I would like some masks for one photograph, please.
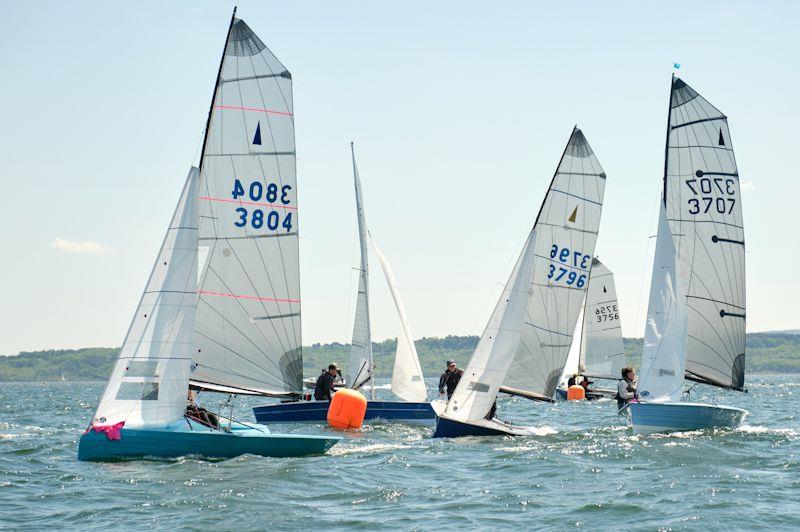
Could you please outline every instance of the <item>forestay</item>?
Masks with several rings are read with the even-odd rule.
[[[583,304],[600,222],[606,175],[582,132],[575,128],[568,143],[538,216],[534,228],[537,235],[534,252],[534,276],[521,338],[512,363],[505,378],[502,391],[542,400],[551,400],[565,366],[579,312]]]
[[[686,369],[688,378],[739,390],[743,389],[745,366],[745,250],[739,177],[726,116],[680,79],[673,78],[670,106],[664,183],[667,213],[680,263],[680,270],[687,293],[688,317],[688,333]]]
[[[402,332],[397,339],[397,345],[391,385],[392,392],[405,401],[422,402],[427,401],[427,393],[419,360],[410,327],[400,295],[396,279],[392,269],[386,258],[373,240],[372,243],[379,260],[392,296],[400,321]]]
[[[581,373],[594,378],[619,379],[621,368],[625,365],[625,357],[618,304],[613,273],[600,261],[594,257],[588,284],[582,320],[579,320],[580,337],[580,347],[579,368]]]
[[[111,376],[92,422],[95,425],[112,425],[124,421],[127,427],[146,425],[160,425],[182,418],[185,409],[192,352],[192,334],[194,327],[194,310],[196,301],[198,213],[197,206],[197,191],[198,171],[193,167],[187,178],[180,198],[145,289],[141,297]]]
[[[195,384],[207,383],[272,395],[302,393],[301,317],[298,242],[299,229],[291,74],[242,20],[234,18],[228,36],[212,103],[201,160],[200,183],[200,271],[193,371],[191,377]]]
[[[677,401],[681,399],[683,391],[686,346],[687,316],[684,290],[678,269],[676,251],[663,203],[660,208],[656,248],[653,267],[639,383],[639,395],[641,399],[650,402]]]
[[[360,257],[359,279],[350,355],[346,371],[347,376],[346,381],[349,388],[358,389],[372,380],[373,362],[369,308],[369,291],[367,235],[361,184],[354,155],[353,145],[351,143],[351,150],[353,166],[358,229],[359,233]]]

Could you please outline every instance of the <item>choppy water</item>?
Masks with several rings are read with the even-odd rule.
[[[693,529],[800,528],[800,425],[796,414],[800,391],[800,376],[757,376],[749,380],[750,394],[738,394],[697,387],[694,400],[717,400],[752,411],[743,428],[733,431],[683,433],[669,436],[634,436],[619,424],[612,401],[589,404],[541,404],[512,398],[500,402],[501,417],[539,428],[540,436],[525,438],[472,438],[433,441],[430,429],[399,425],[376,425],[351,434],[324,457],[277,459],[249,456],[214,462],[190,458],[164,462],[142,461],[107,464],[76,462],[77,440],[92,414],[103,383],[3,384],[0,388],[0,528],[95,528],[154,529],[179,528],[227,530],[326,528],[371,529],[568,529],[572,528]],[[281,426],[286,431],[320,433],[324,426]],[[247,403],[238,408],[244,419],[253,419]]]

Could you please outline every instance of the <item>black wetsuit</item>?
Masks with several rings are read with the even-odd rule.
[[[320,401],[331,401],[331,393],[334,389],[333,386],[334,378],[329,372],[325,372],[317,379],[314,392],[314,399]]]
[[[446,371],[440,376],[439,387],[439,393],[444,393],[446,389],[448,399],[451,397],[459,381],[463,374],[463,370],[457,369],[453,372]]]

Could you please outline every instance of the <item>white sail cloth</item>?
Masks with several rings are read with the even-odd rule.
[[[423,402],[427,400],[427,393],[419,360],[410,327],[400,295],[396,279],[391,266],[373,239],[372,243],[379,260],[392,296],[397,311],[401,326],[401,333],[397,339],[397,347],[394,364],[391,387],[392,392],[405,401],[418,402]]]
[[[745,249],[739,177],[726,116],[680,79],[673,78],[667,140],[667,160],[665,180],[666,209],[680,263],[680,270],[687,296],[688,316],[688,333],[686,370],[689,378],[712,384],[742,390],[744,385],[745,363]]]
[[[686,301],[673,238],[667,219],[666,211],[662,202],[660,209],[657,239],[652,275],[638,390],[641,399],[650,402],[672,402],[681,400],[684,377],[687,331]]]
[[[185,410],[192,353],[192,341],[196,300],[198,217],[197,193],[198,169],[192,168],[189,174],[146,286],[136,310],[116,363],[92,422],[93,425],[112,425],[124,421],[127,426],[153,426],[166,424],[181,418]]]
[[[369,281],[367,235],[361,183],[354,155],[354,150],[351,143],[351,150],[353,167],[360,255],[359,279],[350,355],[346,371],[346,381],[349,388],[358,389],[372,380],[373,366],[373,361],[369,307]]]
[[[457,387],[450,399],[443,415],[450,419],[461,421],[476,421],[484,418],[491,408],[515,356],[522,332],[523,322],[531,293],[536,232],[532,229],[496,306]]]
[[[625,357],[619,310],[613,273],[601,262],[594,258],[588,286],[582,320],[579,320],[580,335],[576,332],[576,338],[580,338],[580,348],[579,369],[582,374],[596,378],[619,379],[621,370],[625,364]]]
[[[579,129],[575,128],[571,136],[551,184],[534,226],[537,236],[533,253],[535,259],[532,294],[528,301],[522,336],[514,360],[505,377],[503,391],[545,400],[549,400],[553,395],[566,363],[579,313],[583,303],[599,228],[606,179],[606,175],[583,134]]]
[[[194,363],[191,378],[197,385],[205,383],[273,395],[302,393],[301,315],[298,242],[299,229],[291,74],[242,20],[234,19],[227,42],[213,99],[200,168],[200,246],[198,252],[202,260],[196,321]]]

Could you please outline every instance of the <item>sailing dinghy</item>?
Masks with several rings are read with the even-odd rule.
[[[686,401],[683,379],[744,392],[745,362],[745,250],[739,178],[726,116],[682,80],[673,76],[669,109],[662,197],[639,384],[639,401],[628,404],[634,433],[644,433],[695,430],[715,427],[736,428],[749,412],[739,408]]]
[[[598,259],[593,258],[584,305],[573,339],[568,361],[576,361],[572,367],[569,362],[562,378],[574,375],[581,375],[591,379],[618,380],[625,362],[625,357],[619,310],[613,272]],[[586,400],[594,400],[604,397],[614,397],[617,389],[592,388],[586,395]],[[567,387],[557,388],[556,399],[567,400]]]
[[[551,401],[563,371],[581,307],[584,299],[600,221],[606,176],[581,130],[575,127],[571,135],[534,224],[483,334],[453,395],[438,418],[434,437],[448,437],[494,435],[532,435],[531,429],[506,423],[492,416],[498,391],[534,400]]]
[[[388,261],[369,234],[365,219],[362,187],[351,142],[360,251],[359,278],[351,350],[347,366],[346,387],[357,390],[369,385],[370,393],[364,421],[399,421],[407,423],[433,425],[436,418],[433,408],[427,400],[427,393],[418,356],[395,276]],[[373,360],[369,303],[368,237],[371,241],[380,263],[392,296],[401,326],[401,333],[398,337],[391,387],[392,392],[402,401],[375,400],[373,373],[375,365]],[[321,401],[296,401],[255,407],[254,412],[257,422],[262,423],[325,422],[329,403]]]
[[[338,441],[339,437],[273,434],[264,426],[220,417],[218,424],[201,422],[197,416],[187,415],[187,395],[191,387],[232,394],[257,394],[284,396],[302,392],[301,371],[295,158],[290,74],[234,11],[211,104],[199,168],[191,170],[151,274],[132,321],[118,359],[90,427],[80,439],[78,459],[89,460],[196,455],[217,458],[234,457],[245,453],[281,457],[323,453]]]

